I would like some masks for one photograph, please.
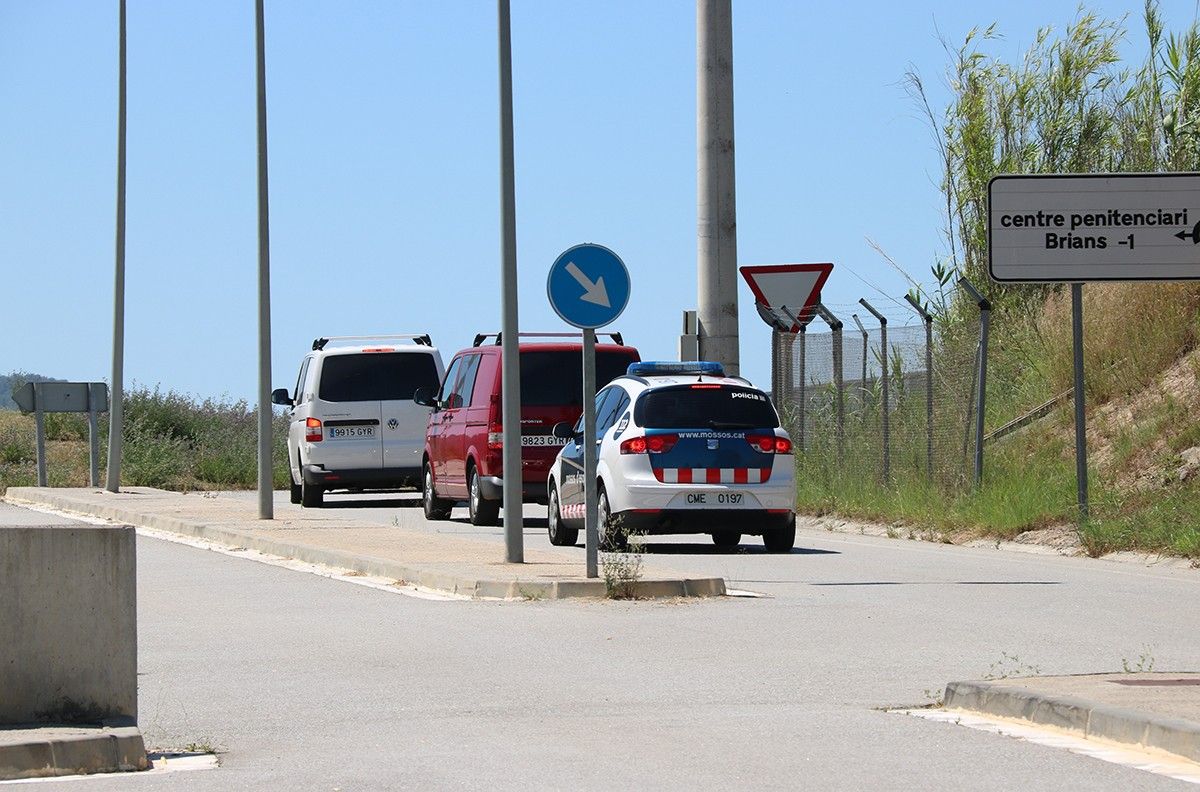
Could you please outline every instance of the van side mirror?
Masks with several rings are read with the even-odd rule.
[[[552,429],[552,434],[555,438],[560,439],[567,440],[571,439],[575,436],[573,424],[568,422],[557,422]]]
[[[288,390],[284,388],[272,390],[271,399],[272,404],[284,406],[292,406],[293,402]]]
[[[418,388],[414,391],[413,400],[417,405],[436,408],[437,406],[434,396],[434,389],[429,386],[423,386]]]

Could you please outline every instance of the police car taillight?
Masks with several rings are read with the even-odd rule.
[[[647,436],[630,438],[622,442],[620,446],[620,454],[628,454],[663,453],[670,451],[677,442],[679,438],[677,434],[656,434]]]
[[[320,420],[312,417],[306,418],[305,435],[306,442],[318,442],[323,440],[322,424]]]
[[[762,453],[777,454],[790,454],[792,451],[792,442],[787,438],[783,437],[779,437],[773,434],[748,434],[745,439],[754,449]]]

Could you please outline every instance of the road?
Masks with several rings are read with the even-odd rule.
[[[139,536],[140,723],[152,748],[211,745],[221,751],[221,768],[162,776],[51,783],[38,789],[455,789],[569,788],[574,789],[1081,789],[1120,790],[1188,788],[1181,782],[1039,745],[885,711],[888,706],[925,704],[950,680],[1005,674],[1113,671],[1149,652],[1157,670],[1194,669],[1200,640],[1197,572],[801,530],[795,554],[772,557],[750,539],[741,553],[718,553],[705,541],[655,542],[652,563],[726,575],[733,585],[768,596],[688,602],[500,602],[420,600]],[[422,522],[417,508],[391,504],[341,508],[347,519]],[[426,528],[478,534],[481,530],[456,521]],[[526,539],[544,543],[544,528],[533,527]],[[0,507],[0,523],[16,519],[12,507]],[[500,528],[482,531],[499,544]]]

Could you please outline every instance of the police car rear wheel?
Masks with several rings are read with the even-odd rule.
[[[310,508],[315,508],[323,506],[324,500],[324,491],[321,487],[308,484],[306,481],[301,484],[301,502],[303,507]]]
[[[551,488],[549,494],[548,517],[548,531],[551,544],[557,546],[574,546],[578,540],[578,529],[567,528],[562,522],[559,504],[559,498],[556,488]]]
[[[719,548],[730,549],[739,546],[742,536],[740,532],[732,531],[717,531],[712,534],[713,543]]]
[[[764,546],[768,553],[788,553],[794,548],[796,528],[793,516],[784,527],[766,530],[763,535]]]

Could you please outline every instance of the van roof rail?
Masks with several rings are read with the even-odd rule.
[[[562,332],[557,333],[535,332],[518,332],[518,338],[582,338],[582,333]],[[472,346],[479,347],[487,338],[494,337],[496,346],[502,345],[502,333],[482,333],[475,336]],[[620,332],[603,332],[596,335],[611,337],[615,344],[624,346],[623,337]]]
[[[331,342],[394,340],[408,340],[417,345],[432,347],[430,334],[381,334],[379,335],[343,336],[321,337],[314,340],[312,346],[313,351],[321,351]]]

